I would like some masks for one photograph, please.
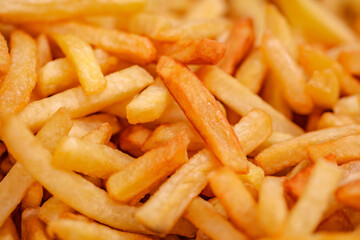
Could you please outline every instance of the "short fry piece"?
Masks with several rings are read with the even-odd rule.
[[[360,66],[360,60],[359,56],[360,52],[358,51],[352,51],[350,52],[341,52],[338,57],[338,60],[345,70],[354,75],[359,76],[360,74],[360,69],[359,64]]]
[[[34,182],[28,189],[21,203],[21,208],[24,210],[28,208],[36,208],[40,206],[42,201],[43,195],[43,190],[42,186],[38,182]]]
[[[6,40],[5,40],[4,36],[0,33],[0,74],[2,75],[6,74],[9,70],[11,62],[9,51]]]
[[[237,172],[247,173],[247,159],[234,132],[220,108],[214,97],[191,71],[183,65],[167,57],[163,56],[160,60],[157,66],[157,71],[164,83],[180,106],[188,118],[193,124],[213,152],[222,164],[230,167]]]
[[[84,91],[87,95],[91,95],[99,93],[103,91],[106,87],[106,81],[103,75],[100,67],[96,59],[93,51],[90,45],[76,36],[63,34],[54,34],[53,37],[62,50],[65,54],[67,58],[75,69],[79,78],[79,82],[80,82]]]
[[[24,239],[35,240],[39,239],[44,240],[50,240],[45,230],[45,226],[43,222],[39,219],[38,214],[38,209],[33,208],[29,208],[22,212],[21,225],[21,237]]]
[[[38,215],[41,220],[47,224],[51,222],[60,218],[60,216],[66,213],[71,213],[76,211],[64,203],[60,200],[54,197],[52,197],[46,201],[39,209]]]
[[[131,125],[125,129],[120,135],[118,139],[118,144],[122,150],[123,150],[129,153],[133,156],[138,157],[142,155],[143,155],[144,151],[142,151],[142,147],[144,143],[148,138],[151,135],[152,131],[140,125]]]

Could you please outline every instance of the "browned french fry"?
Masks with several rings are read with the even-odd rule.
[[[163,145],[146,153],[141,157],[133,161],[126,167],[110,176],[106,184],[106,187],[110,196],[119,201],[124,202],[128,202],[135,197],[139,195],[143,195],[144,191],[150,188],[173,172],[188,160],[186,149],[189,141],[185,133],[180,135]]]
[[[312,173],[313,173],[314,166],[315,165],[306,163],[306,166],[302,169],[300,170],[296,173],[292,174],[293,176],[288,178],[284,181],[284,185],[286,192],[295,198],[299,198],[302,194],[305,188],[305,187],[308,183],[309,178]]]
[[[71,213],[76,211],[64,203],[60,200],[54,197],[52,197],[45,202],[43,204],[39,209],[38,215],[41,220],[47,224],[52,221],[56,220],[66,213]]]
[[[219,42],[204,38],[206,39],[190,40],[182,40],[172,43],[160,42],[156,44],[158,57],[165,55],[185,64],[215,64],[224,56],[225,52],[225,46]]]
[[[309,115],[307,121],[306,126],[305,128],[307,132],[314,131],[318,129],[318,124],[320,119],[324,112],[324,110],[320,108],[315,108],[313,112],[310,114]]]
[[[305,77],[302,72],[300,68],[292,58],[287,51],[280,41],[271,35],[272,34],[266,33],[264,37],[262,44],[262,50],[270,68],[278,78],[279,82],[282,87],[282,92],[285,99],[293,111],[294,111],[300,114],[307,114],[311,112],[313,107],[313,103],[311,98],[306,88],[306,82]]]
[[[350,116],[340,114],[336,114],[329,112],[325,112],[320,118],[317,124],[317,129],[321,129],[335,127],[343,126],[347,125],[356,124],[359,122]]]
[[[188,118],[193,124],[213,152],[222,164],[231,168],[238,172],[247,172],[247,159],[233,130],[219,107],[215,99],[197,77],[190,70],[180,63],[170,58],[163,56],[159,61],[157,67],[157,71],[166,86],[181,107]]]
[[[218,213],[216,211],[211,205],[204,200],[198,197],[191,202],[186,211],[185,216],[188,219],[201,230],[212,239],[217,240],[226,239],[243,240],[247,239],[246,237],[227,221]]]
[[[38,67],[42,67],[48,62],[52,60],[52,53],[50,48],[50,44],[48,38],[45,34],[41,34],[36,38],[37,50],[37,55]]]
[[[38,182],[34,182],[27,190],[27,191],[21,203],[21,208],[24,210],[28,208],[36,208],[40,206],[42,201],[43,195],[43,190],[42,186]]]
[[[110,124],[108,123],[103,123],[97,128],[93,130],[81,138],[83,139],[90,142],[100,144],[104,144],[104,145],[108,144],[112,135],[112,129]]]
[[[103,108],[112,104],[118,102],[131,96],[145,87],[153,81],[152,77],[143,69],[137,66],[134,66],[129,68],[106,76],[107,86],[103,92],[95,96],[86,96],[80,87],[70,89],[66,91],[41,100],[32,102],[18,114],[21,121],[22,121],[34,131],[38,130],[49,118],[54,112],[61,107],[67,108],[70,112],[72,117],[79,117],[96,112]]]
[[[331,128],[307,133],[303,135],[274,145],[264,150],[255,157],[255,163],[259,166],[263,168],[266,174],[272,174],[277,172],[287,167],[293,166],[307,158],[307,153],[306,151],[309,146],[316,144],[324,143],[333,140],[346,136],[352,135],[360,133],[360,127],[357,125],[349,125],[343,127]]]
[[[33,208],[29,208],[22,212],[21,225],[21,237],[24,239],[35,240],[39,239],[46,240],[50,239],[46,232],[44,223],[39,219],[38,214],[38,209]]]
[[[37,65],[36,52],[37,54],[36,44],[33,38],[24,32],[18,30],[11,33],[11,63],[9,72],[1,82],[0,91],[0,112],[18,112],[24,108],[29,103],[32,90],[35,86],[37,77],[36,72]]]
[[[274,131],[284,132],[296,136],[303,134],[303,130],[269,105],[260,98],[245,87],[235,79],[214,66],[207,66],[200,69],[197,73],[208,89],[218,98],[239,114],[243,116],[252,109],[257,108],[263,110],[271,116]]]
[[[251,19],[243,19],[236,22],[230,34],[229,38],[226,43],[226,47],[227,49],[224,56],[222,60],[217,64],[219,68],[230,75],[232,75],[240,61],[245,57],[247,53],[250,49],[253,43],[255,38]]]
[[[3,35],[0,32],[0,73],[1,75],[6,74],[9,70],[11,62],[10,57],[8,46],[6,41]]]
[[[224,207],[228,215],[230,220],[234,223],[235,226],[248,235],[254,237],[261,237],[264,233],[260,227],[258,217],[257,219],[256,203],[255,201],[242,182],[237,176],[234,172],[227,168],[222,168],[212,173],[209,177],[209,181],[212,189],[215,195],[219,200]]]
[[[345,206],[350,206],[357,209],[360,209],[359,201],[360,197],[360,179],[356,179],[340,187],[336,190],[336,199],[341,203],[347,205]]]
[[[174,173],[144,205],[139,208],[136,214],[137,219],[148,228],[161,233],[167,233],[172,229],[176,222],[181,216],[192,199],[197,196],[206,185],[207,183],[207,174],[217,167],[218,163],[209,150],[202,150],[194,156]]]
[[[13,240],[18,240],[20,239],[16,229],[16,227],[14,223],[11,218],[8,218],[5,222],[0,228],[0,239]]]
[[[326,232],[335,231],[340,232],[353,231],[354,229],[350,221],[347,217],[343,210],[338,210],[333,214],[329,217],[320,223],[316,230],[317,231],[322,232]]]
[[[136,157],[143,155],[144,151],[142,151],[142,147],[144,143],[148,138],[151,135],[152,131],[140,125],[131,125],[125,129],[120,135],[118,140],[120,148],[125,151]]]

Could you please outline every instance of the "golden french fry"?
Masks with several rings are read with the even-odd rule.
[[[197,73],[206,86],[214,95],[240,115],[243,116],[252,109],[257,108],[263,110],[271,116],[274,131],[284,132],[295,136],[303,134],[303,130],[269,105],[260,98],[245,87],[235,79],[214,66],[207,66],[200,69]]]
[[[313,173],[314,165],[310,163],[306,160],[304,160],[296,166],[297,168],[298,166],[299,170],[297,170],[293,173],[284,181],[284,185],[286,192],[296,199],[300,197],[302,195],[312,173]]]
[[[278,79],[282,88],[282,92],[285,99],[293,111],[294,111],[300,114],[307,114],[311,112],[313,108],[313,103],[311,98],[306,88],[306,82],[305,77],[301,69],[297,64],[292,58],[287,51],[280,41],[270,34],[268,33],[264,35],[262,46],[262,50],[266,59],[270,69],[274,72]]]
[[[176,171],[165,183],[161,185],[158,191],[142,206],[138,210],[136,214],[137,219],[148,228],[161,233],[167,233],[170,231],[181,216],[192,199],[196,197],[207,184],[207,174],[218,166],[217,161],[208,150],[202,150],[191,158],[191,159]]]
[[[353,117],[359,117],[360,115],[360,94],[356,94],[358,95],[354,95],[341,98],[339,100],[333,107],[333,112],[336,114],[340,114],[347,115]]]
[[[174,99],[167,108],[164,113],[158,120],[161,123],[173,123],[183,121],[188,121],[187,117],[186,116]]]
[[[132,101],[133,97],[130,97],[130,98],[123,100],[117,103],[113,104],[108,107],[103,108],[101,111],[104,112],[112,114],[120,118],[126,119],[126,108],[127,104],[128,104]]]
[[[181,107],[188,118],[193,124],[215,155],[223,165],[231,167],[236,171],[246,173],[247,171],[247,159],[233,130],[223,114],[219,106],[214,97],[191,71],[183,65],[170,58],[163,56],[160,60],[157,66],[157,71],[164,83]]]
[[[43,204],[39,209],[38,215],[41,220],[47,224],[51,222],[52,221],[56,220],[66,213],[71,213],[76,211],[64,203],[60,200],[54,197],[52,197],[45,202]]]
[[[36,73],[37,65],[37,61],[36,54],[37,52],[35,40],[27,34],[18,30],[11,33],[11,63],[8,74],[5,77],[1,82],[0,91],[0,112],[18,112],[24,108],[29,103],[32,90],[35,86],[37,77]]]
[[[309,114],[305,129],[307,130],[305,131],[311,132],[309,131],[314,131],[318,129],[318,125],[319,121],[321,118],[324,112],[324,110],[320,108],[315,108],[313,112],[310,114]]]
[[[130,124],[134,124],[150,122],[155,120],[159,118],[164,112],[171,101],[171,96],[166,88],[163,84],[160,79],[156,79],[155,81],[138,95],[133,98],[126,106],[126,116]]]
[[[137,66],[134,66],[129,68],[106,76],[107,86],[103,92],[94,96],[86,96],[80,87],[70,89],[66,91],[41,100],[32,102],[18,114],[20,120],[24,122],[28,127],[34,131],[38,130],[58,108],[63,107],[67,108],[70,112],[72,117],[79,117],[96,112],[103,108],[112,104],[118,102],[131,96],[145,87],[153,81],[152,77],[143,69]]]
[[[81,138],[84,140],[94,143],[100,144],[104,144],[104,145],[108,144],[111,138],[112,134],[112,129],[110,124],[108,123],[103,123],[97,128],[93,130]]]
[[[39,239],[43,239],[45,240],[50,239],[47,234],[46,232],[44,223],[39,219],[38,214],[38,209],[34,208],[28,208],[22,212],[21,225],[21,237],[24,239],[35,239],[33,240]]]
[[[50,44],[48,38],[45,34],[41,34],[36,38],[37,50],[37,55],[38,67],[42,67],[48,62],[52,60],[52,53],[50,48]]]
[[[145,0],[125,0],[117,1],[113,0],[104,2],[99,0],[94,1],[74,2],[70,0],[54,0],[42,2],[40,1],[30,2],[25,0],[21,0],[17,2],[10,2],[4,1],[2,4],[3,7],[0,12],[0,19],[5,22],[21,23],[26,22],[50,21],[61,20],[75,17],[79,17],[88,14],[94,15],[105,14],[130,13],[134,13],[140,11],[145,5]]]
[[[272,174],[277,172],[285,168],[293,166],[307,158],[307,153],[306,151],[309,146],[316,144],[324,143],[333,140],[346,136],[352,135],[360,133],[360,126],[356,125],[348,125],[348,126],[332,128],[311,132],[305,134],[301,136],[297,137],[291,139],[271,146],[259,153],[255,158],[255,163],[262,168],[263,168],[266,174]]]
[[[243,183],[237,176],[234,172],[227,168],[222,168],[215,171],[209,176],[209,181],[212,189],[215,195],[219,200],[224,207],[230,219],[234,224],[237,228],[244,232],[248,235],[254,237],[259,237],[264,234],[263,230],[260,228],[259,221],[257,217],[256,202],[248,191]]]
[[[24,211],[27,208],[36,208],[40,206],[42,201],[43,195],[43,190],[42,186],[38,182],[34,182],[27,190],[27,191],[21,203],[21,207]]]
[[[307,185],[303,193],[295,205],[291,210],[284,224],[283,234],[289,236],[293,236],[309,234],[313,232],[319,223],[329,203],[329,201],[336,189],[341,177],[341,171],[335,164],[320,159],[315,165]]]
[[[201,0],[193,3],[186,13],[185,19],[212,19],[221,17],[226,13],[227,7],[226,3],[222,0]]]
[[[319,120],[317,124],[317,129],[321,129],[335,127],[343,126],[347,125],[356,124],[359,122],[350,116],[339,114],[335,114],[330,112],[326,112],[324,113],[323,113]]]
[[[0,73],[1,75],[6,74],[9,70],[11,62],[8,46],[3,34],[0,33]]]
[[[360,234],[356,232],[342,233],[338,233],[328,232],[330,233],[324,232],[326,233],[320,232],[322,233],[317,233],[312,235],[300,234],[297,236],[282,236],[270,238],[264,238],[261,240],[355,240],[359,238]]]
[[[144,154],[145,151],[142,150],[142,147],[148,138],[152,133],[152,131],[140,125],[131,125],[125,129],[120,135],[118,141],[119,147],[123,150],[129,153],[133,156],[138,157]]]
[[[54,152],[54,156],[51,163],[58,167],[67,170],[79,172],[88,175],[106,179],[112,174],[122,169],[131,163],[134,159],[126,154],[116,149],[114,149],[105,145],[101,145],[77,138],[73,137],[64,137],[57,146]]]
[[[354,51],[350,52],[341,52],[338,57],[338,60],[345,70],[354,75],[360,76],[360,69],[358,65],[360,64],[360,60],[358,56],[359,52],[360,51]]]
[[[20,239],[17,232],[16,227],[14,223],[11,218],[8,218],[5,222],[0,228],[0,239],[13,240],[18,240]]]
[[[128,202],[133,198],[139,195],[143,195],[143,192],[150,188],[173,172],[188,160],[186,150],[189,141],[185,133],[180,135],[163,145],[144,154],[143,156],[136,159],[123,169],[110,176],[106,184],[106,187],[110,196],[119,201],[124,202]]]
[[[253,43],[255,37],[254,35],[252,21],[249,19],[240,20],[235,23],[226,44],[227,51],[226,51],[224,56],[221,61],[216,65],[225,72],[232,76],[237,66],[246,55],[250,49]]]

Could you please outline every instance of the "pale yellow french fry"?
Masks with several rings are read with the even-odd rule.
[[[303,130],[269,105],[260,98],[245,87],[235,79],[214,66],[207,66],[200,69],[197,73],[206,86],[214,95],[240,115],[243,116],[252,109],[257,108],[263,110],[271,116],[272,123],[274,132],[275,131],[288,133],[295,136],[303,134]]]
[[[260,90],[267,70],[267,66],[262,52],[258,49],[256,49],[247,57],[237,70],[235,74],[235,78],[242,84],[253,92],[257,94]]]
[[[335,164],[320,159],[316,164],[303,194],[291,210],[288,217],[285,222],[282,234],[289,236],[305,235],[313,232],[321,220],[323,214],[329,205],[329,201],[336,189],[341,177],[341,171]]]
[[[260,240],[357,240],[360,236],[358,232],[341,233],[325,232],[322,232],[311,235],[301,234],[297,236],[281,236],[275,237],[263,238]]]
[[[237,174],[238,178],[242,180],[246,185],[246,187],[250,187],[247,189],[250,191],[249,188],[250,188],[253,190],[259,191],[261,185],[265,177],[265,174],[261,167],[259,167],[253,163],[251,162],[249,162],[249,169],[248,173],[244,174]]]
[[[340,53],[338,57],[338,61],[340,62],[344,69],[353,75],[359,76],[360,75],[359,62],[359,49],[358,51],[354,51],[348,52],[345,51]]]
[[[9,70],[11,62],[11,58],[9,52],[8,46],[6,41],[2,33],[1,32],[3,31],[0,31],[1,35],[0,33],[0,73],[2,74],[6,74]]]
[[[71,213],[76,211],[64,203],[60,200],[54,197],[51,197],[45,202],[43,204],[39,209],[38,215],[41,220],[47,224],[51,222],[52,221],[59,219],[63,214],[67,213]]]
[[[81,138],[84,140],[94,143],[100,144],[104,144],[104,145],[108,144],[111,138],[112,134],[112,129],[110,124],[108,123],[103,123],[97,128],[93,130]]]
[[[282,229],[283,225],[288,213],[287,205],[284,193],[284,189],[281,178],[267,176],[264,180],[261,186],[259,193],[259,198],[257,212],[259,221],[266,234],[270,236],[275,236],[279,234]]]
[[[134,98],[126,107],[126,116],[129,122],[129,123],[133,124],[144,123],[153,121],[157,119],[162,115],[169,104],[170,104],[171,98],[170,94],[160,79],[156,79],[154,82],[138,95],[134,97]]]
[[[79,17],[88,14],[96,15],[103,14],[118,14],[119,12],[124,13],[134,13],[140,11],[145,5],[146,1],[142,0],[125,0],[117,1],[113,0],[104,2],[99,0],[93,1],[74,2],[70,0],[55,0],[42,2],[40,1],[31,2],[24,0],[19,0],[21,1],[13,2],[4,1],[0,3],[3,7],[0,12],[0,19],[5,22],[21,23],[26,22],[50,21],[61,20],[75,17]]]
[[[358,95],[354,95],[346,97],[340,98],[338,102],[333,106],[333,110],[335,114],[339,114],[346,115],[353,117],[359,117],[360,115],[360,94],[356,94]]]
[[[28,127],[34,131],[38,130],[49,118],[54,112],[61,107],[67,108],[70,112],[72,117],[81,117],[96,112],[105,107],[129,97],[133,95],[145,87],[153,81],[153,78],[143,69],[137,66],[134,66],[127,69],[106,76],[107,86],[103,92],[95,96],[86,96],[80,87],[74,88],[41,100],[32,102],[18,114],[20,120],[24,122]]]
[[[307,114],[311,112],[313,108],[313,103],[311,98],[306,88],[306,80],[304,75],[301,69],[297,64],[292,58],[287,51],[280,41],[269,33],[264,35],[262,46],[262,50],[266,59],[270,69],[272,70],[277,77],[282,88],[282,92],[285,99],[293,111],[294,111],[300,114]]]
[[[260,228],[256,210],[256,202],[248,191],[243,183],[237,176],[234,172],[227,168],[222,168],[215,171],[209,176],[209,181],[212,189],[215,195],[219,200],[224,207],[231,221],[237,228],[244,232],[248,235],[254,237],[259,237],[264,234],[263,230]]]
[[[37,52],[36,43],[34,39],[23,31],[17,30],[12,32],[10,41],[11,53],[11,63],[9,71],[1,82],[0,91],[0,112],[18,112],[24,108],[29,102],[31,93],[36,83],[37,76],[36,72],[37,68],[37,59],[36,54]]]
[[[37,55],[38,67],[42,67],[48,62],[52,60],[52,54],[49,41],[47,36],[45,34],[41,34],[36,38],[37,50]]]
[[[249,155],[254,157],[265,149],[271,146],[276,144],[290,139],[294,137],[293,136],[285,133],[275,132],[273,132],[269,138],[262,144],[259,146],[251,153]]]
[[[37,240],[50,240],[50,238],[47,234],[45,228],[45,224],[39,219],[38,214],[38,209],[34,208],[28,208],[22,212],[21,225],[21,235],[22,239]]]
[[[190,201],[198,195],[207,184],[207,175],[219,165],[211,153],[207,150],[202,150],[191,158],[191,159],[176,171],[165,183],[161,185],[158,191],[142,206],[138,210],[136,214],[137,219],[148,228],[161,233],[168,233],[173,227],[184,212]]]
[[[20,239],[16,229],[16,227],[14,223],[11,218],[8,218],[5,222],[5,223],[1,225],[0,230],[0,239],[9,240],[18,240]]]
[[[309,146],[316,144],[324,143],[333,140],[343,137],[360,133],[360,126],[356,125],[349,125],[343,127],[331,128],[307,133],[301,136],[290,139],[271,146],[265,149],[261,152],[255,157],[255,163],[262,168],[263,168],[266,174],[272,174],[277,172],[287,167],[290,167],[295,165],[307,158],[307,153],[306,151]]]
[[[183,121],[188,121],[188,120],[186,116],[177,103],[173,100],[165,111],[164,114],[157,120],[161,123],[173,123]]]
[[[334,15],[322,7],[320,4],[313,0],[297,0],[293,1],[281,0],[274,0],[275,4],[277,4],[285,15],[289,20],[291,24],[301,30],[310,41],[316,41],[325,43],[331,45],[340,43],[353,42],[356,38],[355,34],[350,30],[348,26]]]
[[[196,226],[200,229],[207,235],[211,237],[211,239],[218,240],[225,239],[244,240],[248,238],[244,235],[218,213],[216,211],[209,203],[199,197],[197,197],[191,202],[186,211],[185,216],[188,219]]]
[[[52,36],[55,40],[63,52],[65,53],[66,57],[72,65],[77,73],[79,81],[86,95],[90,95],[97,94],[103,91],[106,87],[106,81],[103,75],[100,67],[96,60],[94,53],[90,45],[76,36],[68,34],[53,34]]]
[[[219,18],[224,16],[227,10],[227,6],[225,1],[221,0],[201,0],[193,3],[191,7],[186,13],[185,18],[188,19],[210,19]]]
[[[129,97],[131,98],[126,99],[102,109],[101,111],[104,112],[112,114],[121,118],[126,119],[126,108],[127,104],[128,104],[132,101],[133,97]]]
[[[343,126],[347,125],[356,124],[358,123],[358,120],[353,118],[353,117],[346,115],[339,114],[335,114],[330,112],[325,112],[320,118],[317,125],[317,129],[321,129],[335,127]]]
[[[118,139],[118,144],[120,148],[121,149],[129,153],[133,156],[138,157],[144,154],[145,151],[142,150],[142,147],[148,138],[152,133],[152,131],[147,128],[146,128],[141,125],[131,125],[125,129],[120,135]]]
[[[34,182],[27,190],[27,191],[21,203],[21,207],[24,211],[27,208],[36,208],[40,206],[42,201],[43,195],[43,190],[42,186],[38,182]]]
[[[58,167],[67,170],[79,172],[87,175],[106,179],[112,174],[122,169],[132,162],[134,159],[126,154],[116,149],[114,149],[105,145],[101,145],[77,138],[73,137],[65,137],[59,143],[54,152],[54,156],[51,163]]]
[[[207,201],[214,207],[217,212],[225,218],[228,219],[228,216],[225,209],[220,202],[216,197],[212,198]]]

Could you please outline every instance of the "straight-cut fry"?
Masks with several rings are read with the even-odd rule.
[[[185,114],[195,127],[213,152],[222,164],[230,167],[237,172],[246,173],[248,169],[246,157],[234,132],[215,99],[197,77],[190,70],[180,63],[170,58],[163,56],[159,61],[157,68],[157,72],[170,92],[183,110]]]
[[[6,74],[8,72],[10,65],[10,56],[9,51],[6,40],[5,40],[4,36],[0,33],[0,75]]]

